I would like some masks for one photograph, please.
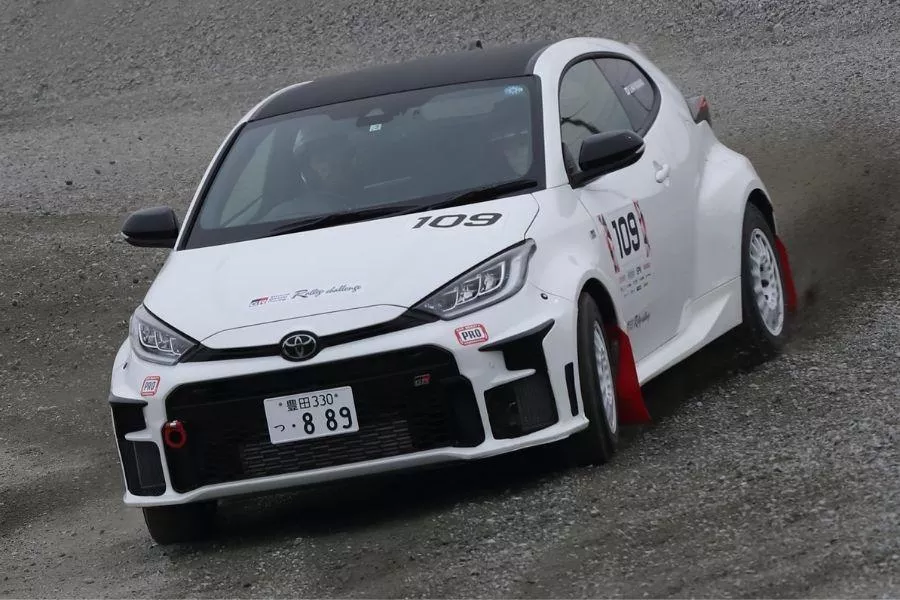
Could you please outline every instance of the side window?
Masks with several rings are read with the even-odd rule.
[[[570,67],[562,77],[559,97],[561,135],[567,162],[577,162],[583,140],[594,134],[617,129],[632,129],[632,124],[615,91],[593,60],[584,60]]]
[[[656,94],[653,86],[650,81],[636,65],[629,60],[617,58],[606,57],[597,59],[598,65],[614,88],[631,121],[632,127],[635,131],[641,131],[650,121],[656,98]]]

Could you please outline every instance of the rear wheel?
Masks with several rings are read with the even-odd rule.
[[[586,293],[579,299],[577,334],[577,346],[579,381],[585,414],[589,421],[588,428],[575,434],[568,441],[568,452],[570,460],[578,465],[599,465],[608,462],[615,453],[618,441],[618,421],[613,364],[609,342],[605,333],[603,317],[594,300]]]
[[[788,319],[785,297],[784,269],[776,249],[775,238],[771,228],[760,210],[754,204],[747,204],[743,225],[741,249],[741,276],[743,321],[739,331],[746,345],[753,353],[762,358],[771,357],[782,349],[787,337]]]
[[[151,507],[143,507],[143,513],[145,522],[150,535],[155,542],[162,545],[203,540],[210,535],[214,527],[217,505],[215,501],[205,501],[178,505]]]

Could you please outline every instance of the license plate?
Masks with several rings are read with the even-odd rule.
[[[359,431],[352,388],[348,386],[265,399],[264,406],[271,443],[276,444],[351,433]]]

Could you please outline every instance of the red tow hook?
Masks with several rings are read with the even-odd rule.
[[[164,442],[169,448],[177,450],[185,446],[187,439],[187,434],[183,423],[178,420],[173,420],[165,423],[162,430]]]

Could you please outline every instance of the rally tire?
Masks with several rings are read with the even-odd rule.
[[[584,405],[584,413],[590,424],[587,428],[575,434],[568,440],[567,459],[576,466],[603,465],[613,458],[618,444],[618,427],[616,409],[616,394],[614,380],[614,366],[612,349],[606,334],[604,319],[594,300],[584,293],[579,300],[577,326],[577,349],[579,385]],[[604,401],[611,399],[614,425],[610,425]],[[608,372],[604,373],[603,383],[598,362],[603,362],[604,358]]]
[[[787,339],[790,322],[786,299],[785,268],[777,249],[774,233],[761,211],[754,204],[748,203],[745,210],[741,240],[741,271],[742,323],[738,329],[738,334],[745,348],[752,354],[762,359],[770,358],[782,350]]]
[[[210,536],[214,528],[217,505],[215,501],[205,501],[178,505],[149,507],[142,508],[144,519],[151,538],[158,544],[162,545],[200,541]]]

